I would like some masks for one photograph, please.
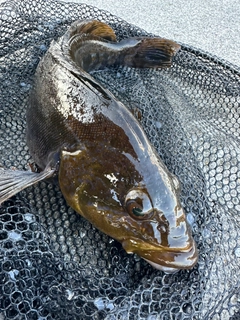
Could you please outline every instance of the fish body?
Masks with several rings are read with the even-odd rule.
[[[107,25],[98,21],[76,21],[62,38],[51,44],[49,50],[40,62],[36,71],[34,87],[31,93],[27,113],[27,141],[31,155],[41,171],[40,173],[3,171],[0,175],[0,200],[2,201],[27,186],[52,176],[57,176],[61,190],[68,204],[100,230],[122,243],[124,249],[129,253],[136,253],[155,267],[166,272],[174,272],[180,269],[191,268],[197,263],[197,249],[179,199],[179,184],[177,178],[170,173],[148,140],[141,126],[129,110],[108,91],[89,75],[89,71],[115,65],[126,65],[132,67],[167,67],[171,65],[172,58],[179,48],[174,42],[157,38],[132,38],[117,42],[113,30]]]

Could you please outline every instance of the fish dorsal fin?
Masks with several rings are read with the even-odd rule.
[[[77,21],[71,25],[71,27],[69,30],[69,39],[75,35],[77,34],[80,35],[86,34],[90,35],[107,40],[107,41],[116,42],[116,36],[114,30],[108,25],[107,24],[100,21],[94,20],[86,20],[82,21]]]
[[[35,173],[30,171],[22,171],[18,170],[6,169],[1,168],[0,171],[0,204],[7,200],[8,199],[22,190],[36,183],[52,176],[54,175],[55,169],[48,168],[43,171],[39,173]]]

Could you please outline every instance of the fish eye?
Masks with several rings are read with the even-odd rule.
[[[137,219],[143,219],[150,218],[153,214],[153,208],[151,202],[151,201],[148,195],[144,190],[140,189],[135,189],[130,191],[127,195],[125,199],[125,205],[126,209],[130,216]]]

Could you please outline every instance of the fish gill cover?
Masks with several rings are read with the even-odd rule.
[[[25,190],[1,205],[0,210],[0,318],[8,319],[162,319],[240,319],[240,240],[239,236],[240,216],[240,73],[236,68],[210,55],[184,45],[175,58],[173,66],[167,70],[142,70],[125,67],[113,68],[91,74],[129,108],[141,114],[141,122],[147,135],[170,171],[178,177],[181,183],[181,199],[199,251],[199,263],[191,270],[183,270],[170,276],[154,269],[136,255],[127,255],[119,244],[96,229],[67,205],[58,187],[53,184],[42,182]],[[25,140],[25,114],[29,93],[37,64],[46,51],[52,39],[56,39],[65,32],[68,26],[77,19],[98,19],[107,23],[115,30],[118,40],[131,36],[148,35],[146,32],[108,13],[84,4],[65,4],[54,1],[8,1],[0,7],[0,84],[1,88],[0,103],[0,161],[2,166],[9,168],[27,169],[31,160]]]

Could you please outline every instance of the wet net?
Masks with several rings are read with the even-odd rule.
[[[135,255],[128,255],[117,242],[93,228],[91,224],[68,207],[58,187],[52,184],[42,182],[21,192],[0,207],[0,319],[105,319],[109,320],[142,319],[154,320],[161,319],[240,319],[240,233],[240,74],[237,68],[198,50],[184,45],[169,70],[141,70],[124,67],[113,68],[91,74],[128,107],[141,113],[141,122],[150,140],[171,172],[177,175],[182,184],[181,198],[199,250],[199,263],[191,270],[168,275],[154,269],[142,259]],[[31,160],[25,140],[25,112],[35,69],[40,59],[46,51],[52,39],[56,39],[65,32],[68,26],[77,19],[95,18],[108,23],[116,32],[118,40],[131,36],[148,34],[144,31],[108,13],[84,4],[65,4],[53,1],[25,1],[9,1],[1,5],[0,20],[1,37],[0,42],[0,161],[2,166],[9,168],[27,169]]]

